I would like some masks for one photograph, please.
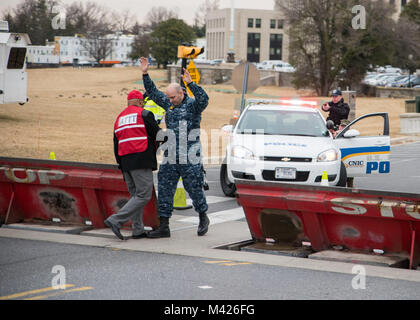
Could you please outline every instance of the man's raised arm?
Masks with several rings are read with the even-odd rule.
[[[184,69],[184,74],[183,79],[187,84],[188,88],[190,89],[193,94],[195,98],[195,101],[194,106],[195,104],[196,112],[200,113],[204,111],[208,104],[209,100],[209,98],[206,92],[202,88],[192,81],[192,79],[188,71],[189,70]]]
[[[158,90],[154,83],[148,74],[149,64],[147,58],[141,57],[140,60],[141,69],[143,73],[143,83],[146,91],[151,100],[152,100],[167,111],[171,104],[169,100],[166,95],[162,92]]]

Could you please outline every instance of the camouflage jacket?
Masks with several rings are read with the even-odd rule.
[[[186,94],[184,99],[181,104],[175,107],[170,102],[168,97],[162,92],[158,90],[149,75],[143,75],[143,81],[145,89],[152,100],[165,109],[165,120],[167,131],[168,141],[171,141],[171,135],[175,134],[176,142],[176,154],[181,164],[185,162],[180,159],[189,154],[194,154],[197,156],[201,156],[200,130],[201,114],[208,105],[209,97],[201,87],[194,83],[190,83],[188,86],[196,99],[191,98]],[[167,156],[167,150],[164,155]]]

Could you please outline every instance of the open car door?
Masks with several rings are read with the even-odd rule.
[[[390,146],[389,123],[389,118],[387,113],[375,113],[368,114],[354,120],[346,127],[342,131],[338,133],[334,141],[336,145],[341,151],[342,161],[346,168],[348,177],[353,177],[368,176],[374,174],[385,174],[390,173]]]

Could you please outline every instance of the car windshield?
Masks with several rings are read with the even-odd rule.
[[[330,137],[324,121],[321,116],[317,113],[301,111],[285,110],[247,110],[241,119],[237,127],[236,134],[252,134],[275,135],[307,136],[316,137]]]

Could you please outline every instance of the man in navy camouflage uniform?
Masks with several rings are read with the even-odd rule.
[[[143,74],[143,81],[145,89],[152,100],[166,110],[165,119],[168,135],[167,148],[164,153],[164,160],[159,169],[158,176],[158,212],[160,224],[157,229],[148,233],[148,237],[153,238],[170,237],[169,220],[173,210],[173,201],[179,179],[181,176],[185,188],[193,202],[194,209],[199,213],[199,224],[197,233],[200,237],[208,232],[209,220],[206,214],[208,207],[203,189],[203,173],[201,159],[201,144],[199,136],[201,114],[207,106],[209,98],[203,89],[193,82],[189,73],[184,69],[184,80],[196,99],[188,97],[178,83],[173,83],[168,86],[165,94],[158,90],[148,74],[149,63],[143,56],[140,60]]]

